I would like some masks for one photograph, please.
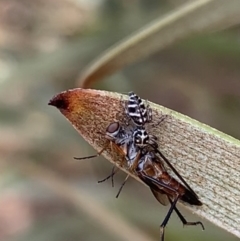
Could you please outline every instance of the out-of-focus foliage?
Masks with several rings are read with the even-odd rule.
[[[119,42],[113,47],[109,48],[93,62],[89,66],[86,70],[81,73],[79,83],[82,87],[87,88],[103,78],[135,62],[143,59],[182,40],[190,37],[197,33],[209,33],[209,32],[222,30],[239,24],[240,20],[239,10],[240,6],[240,2],[237,0],[225,1],[227,0],[198,0],[196,1],[186,1],[186,3],[158,18]]]
[[[65,119],[55,110],[46,105],[48,101],[55,93],[70,88],[74,88],[77,78],[86,65],[104,50],[150,21],[173,9],[185,1],[148,1],[138,0],[130,1],[44,0],[0,0],[0,7],[0,168],[1,172],[0,219],[0,240],[37,240],[41,241],[52,240],[123,240],[100,225],[105,216],[112,215],[113,219],[121,217],[132,230],[139,228],[154,240],[158,240],[158,228],[167,210],[156,202],[147,188],[133,180],[129,181],[118,199],[114,198],[125,175],[119,173],[115,180],[115,188],[111,189],[111,183],[97,184],[97,180],[102,179],[110,173],[111,166],[106,160],[99,158],[82,162],[73,161],[73,156],[82,156],[94,153]],[[240,138],[239,122],[240,118],[240,80],[239,59],[240,46],[239,25],[234,28],[202,36],[196,36],[170,47],[139,63],[134,64],[106,79],[94,87],[120,92],[133,90],[143,97],[188,115],[235,137]],[[204,222],[207,231],[203,232],[197,227],[187,227],[183,229],[180,221],[173,216],[166,231],[166,240],[236,240],[238,239]],[[92,205],[97,204],[104,207],[105,214],[100,221],[93,218],[82,204],[75,205],[73,201],[75,195],[67,197],[59,195],[59,186],[50,185],[51,180],[44,176],[44,170],[50,170],[57,175],[56,179],[78,190],[81,196],[81,189],[90,196]],[[186,219],[193,220],[198,219],[185,211]],[[28,169],[28,165],[36,165],[35,169]]]

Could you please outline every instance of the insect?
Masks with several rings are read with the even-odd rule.
[[[125,112],[127,116],[131,119],[136,126],[142,126],[146,123],[147,123],[151,122],[152,118],[152,110],[149,106],[148,103],[146,106],[141,98],[133,92],[129,92],[128,97],[129,95],[129,99],[128,100],[125,104]]]

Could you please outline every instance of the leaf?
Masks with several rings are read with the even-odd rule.
[[[240,180],[239,176],[240,170],[240,142],[233,138],[206,125],[181,114],[161,106],[148,102],[153,110],[153,125],[157,123],[162,114],[167,114],[168,118],[158,127],[148,130],[159,138],[159,145],[161,150],[171,162],[199,196],[204,205],[199,208],[183,204],[190,210],[237,236],[240,237],[240,229],[239,209],[240,197]],[[50,100],[49,104],[57,107],[83,137],[98,151],[102,149],[106,144],[106,140],[102,134],[105,130],[109,123],[123,118],[124,114],[123,107],[120,100],[127,97],[119,94],[111,92],[77,88],[60,93]],[[110,148],[102,154],[114,164],[119,158],[116,153],[111,153]]]
[[[79,81],[78,85],[84,88],[89,88],[95,82],[134,62],[141,60],[174,43],[191,35],[198,33],[221,30],[239,23],[240,19],[239,9],[240,9],[240,0],[199,0],[197,1],[189,1],[175,10],[149,24],[137,32],[128,37],[107,50],[92,63],[89,66],[81,75]]]

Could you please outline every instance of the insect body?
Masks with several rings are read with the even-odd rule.
[[[136,126],[142,126],[146,123],[147,123],[151,122],[152,118],[152,111],[148,104],[146,107],[143,101],[139,96],[132,92],[129,92],[129,98],[127,102],[125,107],[125,111],[126,113]]]
[[[133,141],[137,147],[138,146],[140,148],[145,148],[149,146],[154,149],[157,149],[158,147],[157,141],[157,137],[153,135],[149,135],[145,128],[143,127],[137,127],[133,132]]]

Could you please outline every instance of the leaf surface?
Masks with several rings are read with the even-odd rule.
[[[159,138],[159,146],[161,150],[165,155],[198,195],[203,203],[203,207],[195,207],[184,204],[189,209],[194,212],[226,230],[240,237],[240,229],[239,207],[240,199],[240,142],[233,138],[206,125],[181,114],[161,106],[148,102],[153,110],[153,124],[157,123],[160,117],[164,114],[168,116],[162,124],[148,131]],[[125,116],[121,99],[127,98],[117,93],[88,89],[82,89],[78,88],[60,93],[51,99],[49,104],[57,107],[83,137],[87,141],[99,152],[106,144],[106,140],[103,135],[109,123],[121,119]],[[103,154],[108,160],[115,164],[119,157],[108,148]]]

